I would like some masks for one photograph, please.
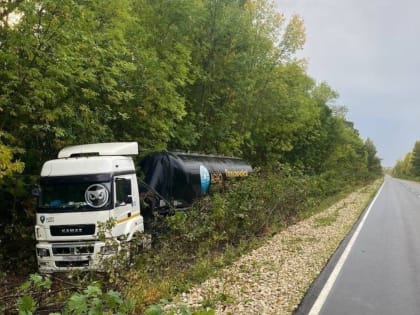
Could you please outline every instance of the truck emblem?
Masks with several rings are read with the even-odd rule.
[[[107,189],[104,185],[100,184],[93,184],[88,187],[85,192],[85,200],[88,205],[94,208],[99,208],[104,206],[108,201],[109,197],[109,193]]]
[[[41,223],[44,223],[45,219],[45,216],[40,216],[40,219]]]

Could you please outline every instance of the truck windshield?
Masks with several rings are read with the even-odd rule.
[[[80,181],[73,180],[67,181],[62,179],[58,180],[49,179],[48,181],[41,181],[41,192],[38,203],[38,209],[45,211],[52,210],[56,211],[60,209],[64,211],[81,210],[96,210],[109,209],[111,202],[111,181],[104,182]]]

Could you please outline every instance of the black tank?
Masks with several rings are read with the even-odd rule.
[[[147,198],[152,201],[154,208],[159,208],[169,202],[176,207],[187,207],[195,198],[207,194],[211,188],[222,188],[228,178],[235,178],[246,177],[252,171],[252,167],[240,158],[172,152],[162,152],[148,155],[141,160],[139,164],[143,177],[143,182],[140,186],[140,192],[143,198]]]

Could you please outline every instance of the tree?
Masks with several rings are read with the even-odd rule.
[[[299,93],[306,94],[306,82],[312,82],[298,63],[293,61],[293,53],[303,45],[304,35],[301,20],[295,16],[287,26],[285,18],[273,9],[273,4],[266,0],[246,1],[231,0],[229,1],[201,1],[203,7],[199,7],[198,17],[191,26],[192,45],[191,61],[193,65],[194,81],[185,87],[186,103],[186,115],[178,126],[170,145],[172,147],[211,153],[242,155],[255,163],[279,160],[278,154],[291,149],[290,139],[304,123],[295,123],[295,119],[302,115],[302,121],[306,120],[312,106],[306,104],[307,111],[302,110],[301,105],[309,100],[299,99]],[[293,95],[288,101],[281,91],[294,84],[294,76],[304,78],[289,90]],[[272,154],[264,149],[265,145],[275,147]],[[290,109],[289,118],[284,113]],[[297,105],[292,105],[295,100]]]
[[[194,81],[185,88],[187,114],[181,124],[177,126],[175,139],[171,142],[171,147],[176,147],[180,145],[189,145],[189,149],[211,153],[236,154],[240,153],[240,146],[245,135],[239,132],[239,124],[245,113],[240,109],[247,96],[246,90],[249,85],[247,67],[251,45],[250,30],[252,26],[242,1],[231,0],[229,1],[201,1],[197,18],[191,26],[191,41],[194,45],[191,55],[191,61],[193,65]],[[180,141],[181,136],[186,136],[184,141]]]
[[[12,176],[14,174],[22,172],[24,167],[24,163],[20,161],[15,159],[15,154],[23,151],[14,149],[0,142],[0,184],[2,184],[4,178]],[[1,132],[0,135],[1,137]]]
[[[254,99],[253,108],[248,111],[251,113],[249,125],[250,127],[250,138],[244,146],[244,151],[247,157],[259,165],[269,164],[281,161],[282,162],[291,161],[292,158],[288,152],[292,152],[299,144],[299,140],[306,137],[319,122],[319,111],[310,95],[310,91],[314,85],[313,80],[307,76],[303,69],[297,64],[280,65],[275,68],[270,79],[265,86],[264,90],[260,95],[260,100]]]
[[[1,51],[0,84],[2,115],[0,119],[0,129],[14,136],[19,146],[27,148],[24,157],[26,164],[26,172],[38,172],[42,161],[55,155],[58,149],[67,144],[110,140],[114,139],[110,125],[119,117],[118,106],[132,96],[124,87],[124,76],[132,70],[131,57],[124,47],[123,29],[126,18],[126,2],[94,1],[80,3],[76,1],[61,2],[46,0],[44,1],[21,1],[17,8],[22,15],[20,22],[13,28],[2,28],[0,35]]]
[[[369,174],[373,177],[379,176],[383,174],[381,163],[381,159],[376,156],[377,152],[376,148],[373,142],[370,138],[367,138],[364,145],[367,153],[367,166]]]
[[[408,152],[402,160],[398,160],[392,171],[392,175],[398,177],[405,177],[412,176],[412,160],[413,152]]]
[[[332,149],[329,155],[323,164],[322,172],[328,174],[329,177],[342,182],[352,182],[363,181],[368,178],[367,158],[367,153],[363,142],[359,135],[357,130],[354,128],[352,123],[347,121],[343,116],[337,115],[339,116],[334,116],[334,124],[332,140]]]
[[[420,176],[420,141],[416,141],[412,153],[411,164],[412,168],[411,169],[412,175],[416,176]]]
[[[312,127],[306,126],[305,131],[300,134],[296,140],[294,147],[291,151],[286,154],[286,161],[294,165],[299,165],[307,174],[319,174],[325,171],[324,163],[329,157],[334,149],[334,144],[336,136],[336,120],[333,114],[333,105],[339,94],[333,90],[324,82],[309,89],[310,96],[317,110],[316,112],[317,116],[316,120]]]
[[[113,127],[115,134],[118,139],[130,138],[138,141],[141,148],[149,151],[166,149],[170,139],[177,138],[182,142],[181,136],[175,136],[176,125],[185,125],[183,119],[186,114],[184,87],[192,81],[191,49],[190,28],[197,16],[196,1],[176,1],[160,0],[156,1],[144,0],[130,0],[132,19],[127,30],[126,37],[131,58],[135,67],[135,71],[128,73],[125,79],[127,89],[132,93],[133,97],[118,108],[123,118],[116,121]]]

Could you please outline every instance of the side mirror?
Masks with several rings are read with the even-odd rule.
[[[41,190],[40,186],[38,185],[36,185],[32,187],[32,191],[31,192],[33,196],[38,197],[40,196]]]

